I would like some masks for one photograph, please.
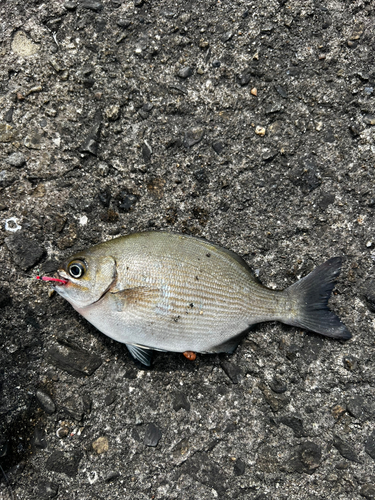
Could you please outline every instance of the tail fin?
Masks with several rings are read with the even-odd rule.
[[[346,327],[340,320],[328,307],[328,301],[335,284],[335,280],[339,275],[341,270],[342,260],[341,256],[330,259],[326,262],[315,269],[309,274],[288,288],[285,292],[296,306],[297,312],[294,318],[285,322],[285,323],[304,328],[324,335],[330,337],[347,340],[351,338],[351,334]]]

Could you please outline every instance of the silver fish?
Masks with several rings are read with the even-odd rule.
[[[268,289],[259,283],[244,260],[231,251],[198,238],[174,233],[154,231],[131,234],[99,244],[78,253],[66,261],[62,268],[58,270],[59,281],[53,285],[56,291],[101,332],[118,341],[126,344],[132,356],[149,366],[153,350],[189,353],[206,353],[233,352],[251,325],[261,322],[275,320],[339,339],[350,339],[351,334],[340,320],[327,306],[336,279],[340,272],[342,259],[338,257],[332,258],[290,287],[282,291]]]

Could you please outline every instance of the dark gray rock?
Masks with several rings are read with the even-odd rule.
[[[306,436],[306,434],[304,430],[303,423],[302,419],[300,417],[290,416],[286,416],[278,419],[278,423],[279,422],[291,428],[293,431],[296,437],[302,437]]]
[[[293,170],[290,175],[290,181],[301,189],[302,193],[306,195],[320,186],[321,182],[320,176],[314,159],[310,157],[306,157],[301,161],[300,165]]]
[[[193,71],[191,67],[187,66],[182,68],[177,73],[180,78],[184,79],[188,78],[193,75]]]
[[[172,404],[173,408],[176,412],[180,410],[181,409],[185,409],[186,411],[190,411],[190,403],[185,393],[179,391],[174,394],[173,402]]]
[[[13,119],[13,115],[14,109],[13,107],[10,107],[6,112],[4,116],[4,118],[7,123],[11,123]]]
[[[370,280],[370,281],[366,283],[364,291],[364,296],[368,309],[373,313],[375,313],[375,280]]]
[[[358,360],[352,356],[347,356],[343,358],[343,364],[346,369],[350,371],[353,371],[357,369],[358,365]]]
[[[102,362],[101,358],[95,354],[90,353],[87,351],[79,348],[63,341],[60,343],[50,348],[47,352],[47,356],[52,363],[59,368],[75,376],[90,376],[101,366]]]
[[[11,305],[12,301],[12,298],[10,293],[9,288],[5,287],[0,287],[0,309],[8,306]]]
[[[62,404],[63,410],[65,410],[71,418],[77,421],[81,421],[84,415],[84,405],[81,397],[77,395],[75,395],[69,397],[64,400]]]
[[[26,271],[41,261],[45,254],[45,250],[34,240],[32,240],[24,236],[23,232],[18,232],[4,239],[7,248],[10,252],[15,263]]]
[[[280,394],[286,392],[287,388],[287,384],[283,380],[276,378],[274,378],[269,384],[270,387],[273,392]]]
[[[39,425],[37,425],[34,430],[34,434],[32,439],[31,446],[34,453],[38,450],[45,449],[47,448],[46,435],[45,429]]]
[[[185,461],[180,468],[179,475],[186,474],[194,478],[194,480],[202,483],[214,489],[218,493],[219,497],[225,498],[227,488],[226,485],[226,474],[214,460],[205,452],[197,452]]]
[[[134,206],[138,201],[139,197],[125,190],[121,190],[116,196],[116,203],[117,209],[121,212],[126,213],[131,211],[134,207]]]
[[[83,0],[80,4],[80,5],[82,8],[91,10],[95,12],[99,12],[103,9],[103,5],[101,2],[94,0]]]
[[[185,147],[189,148],[198,143],[203,139],[204,135],[205,132],[203,128],[199,127],[194,127],[190,129],[189,129],[185,132],[184,141],[184,143]]]
[[[40,405],[45,412],[49,414],[53,414],[56,410],[56,406],[52,399],[48,394],[43,391],[39,389],[36,393],[36,397]]]
[[[275,412],[277,412],[284,408],[288,404],[289,400],[286,396],[275,396],[269,388],[263,383],[259,383],[258,386],[259,388],[262,392],[266,402],[270,405],[271,409]]]
[[[142,155],[145,162],[148,163],[151,159],[152,153],[152,149],[150,145],[150,144],[146,141],[145,140],[142,146]]]
[[[284,99],[288,98],[288,94],[284,87],[283,87],[280,85],[276,85],[275,88],[279,95],[281,95],[281,97],[286,98]]]
[[[9,165],[17,167],[21,167],[26,164],[26,159],[24,155],[20,152],[16,152],[12,154],[6,160]]]
[[[361,419],[365,418],[368,413],[370,413],[370,408],[368,403],[371,399],[371,397],[356,396],[347,402],[347,410],[350,415],[357,419]]]
[[[161,431],[155,424],[151,423],[147,425],[144,438],[144,444],[149,447],[156,447],[160,440],[162,436],[162,432]]]
[[[108,393],[110,394],[107,394],[104,400],[105,405],[108,406],[109,406],[114,403],[117,398],[117,393],[113,390]]]
[[[89,153],[95,156],[97,155],[99,146],[100,137],[100,133],[102,118],[102,114],[100,110],[97,110],[93,119],[93,124],[89,130],[86,137],[81,145],[80,150],[85,153]]]
[[[37,491],[37,498],[41,500],[47,500],[52,499],[56,497],[58,493],[59,485],[55,483],[48,481],[40,481],[38,482]]]
[[[220,140],[217,140],[212,143],[212,146],[214,150],[217,154],[221,154],[225,146],[224,142]]]
[[[334,436],[333,445],[344,458],[353,462],[359,462],[357,455],[354,450],[352,446],[338,436]]]
[[[306,441],[296,448],[290,460],[289,464],[294,471],[301,473],[313,474],[320,465],[321,463],[321,447],[314,442]]]
[[[375,430],[374,430],[367,440],[365,446],[365,450],[368,455],[370,455],[375,461]]]
[[[80,451],[65,452],[61,451],[54,451],[49,457],[46,462],[46,467],[48,470],[60,473],[63,473],[72,478],[76,476],[78,472],[78,467],[83,455]]]
[[[240,459],[237,459],[235,462],[233,470],[235,475],[238,476],[242,476],[245,472],[246,466],[245,462]]]
[[[226,374],[234,384],[238,384],[241,381],[242,377],[242,373],[241,368],[237,365],[228,361],[222,360],[221,360],[220,364]]]

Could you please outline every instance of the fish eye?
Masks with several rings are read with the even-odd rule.
[[[68,267],[68,271],[71,277],[78,279],[82,277],[85,273],[86,272],[86,268],[85,264],[81,261],[74,261],[70,263]]]

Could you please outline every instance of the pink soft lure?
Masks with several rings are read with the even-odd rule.
[[[61,279],[50,277],[45,276],[41,277],[42,276],[36,276],[36,278],[37,280],[48,281],[60,282],[60,283],[64,284],[68,283],[68,281],[63,279]]]

